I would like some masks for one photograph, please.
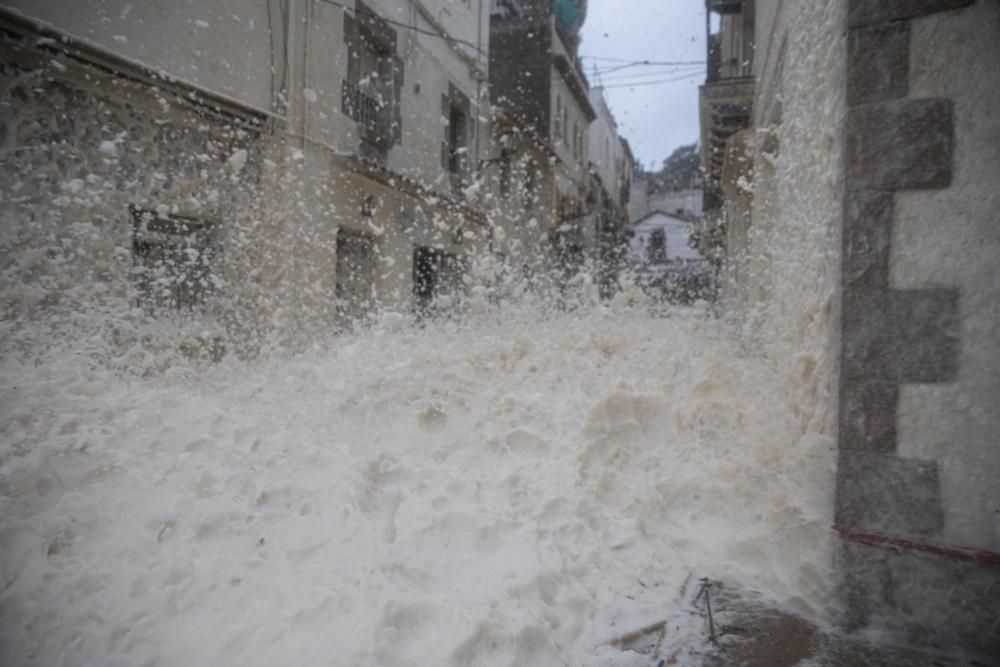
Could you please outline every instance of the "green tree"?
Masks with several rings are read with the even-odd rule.
[[[687,144],[674,150],[669,157],[664,160],[662,168],[652,174],[651,185],[651,192],[665,192],[700,187],[701,183],[700,156],[698,143]]]

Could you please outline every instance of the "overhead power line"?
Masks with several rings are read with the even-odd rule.
[[[694,68],[688,67],[675,67],[671,68],[660,68],[639,72],[624,72],[607,75],[600,71],[595,71],[594,73],[598,81],[608,83],[659,77],[675,74],[691,74],[705,72],[704,68],[698,67]]]
[[[645,60],[630,60],[626,59],[618,60],[617,59],[611,62],[623,64],[617,65],[612,65],[611,69],[615,69],[639,66],[667,66],[690,65],[706,65],[708,61],[700,60],[694,60],[662,61],[643,59]],[[592,57],[581,56],[581,60],[598,60]]]
[[[440,39],[449,43],[464,46],[472,49],[484,57],[489,57],[479,46],[466,40],[451,37],[436,31],[429,30],[381,16],[380,14],[378,19],[392,25],[424,35]],[[347,6],[335,0],[321,0],[319,1],[356,14],[355,8]]]
[[[609,57],[586,55],[580,55],[581,59],[599,61],[604,61],[621,63],[640,62],[659,62],[652,59],[644,58],[641,59],[631,58]],[[669,62],[687,62],[704,64],[705,61],[666,61]]]
[[[608,89],[623,88],[636,88],[681,81],[702,76],[701,71],[677,77],[650,81],[630,83],[621,83],[603,86]]]

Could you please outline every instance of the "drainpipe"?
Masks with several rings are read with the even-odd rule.
[[[308,31],[307,16],[309,11],[298,11],[304,5],[307,9],[313,0],[288,0],[288,13],[286,43],[286,49],[289,54],[287,79],[288,85],[286,93],[287,97],[289,126],[295,128],[297,145],[304,150],[306,141],[306,121],[304,92],[306,75],[307,36],[302,35],[303,25]]]
[[[309,36],[314,5],[314,0],[306,0],[306,10],[303,19],[303,55],[302,76],[300,89],[302,110],[301,131],[302,136],[301,140],[301,147],[304,151],[306,142],[309,137],[308,122],[308,100],[305,95],[305,89],[309,87]]]
[[[483,63],[483,4],[488,0],[478,0],[477,33],[477,59],[482,65],[480,71],[477,75],[477,96],[478,114],[475,127],[478,128],[476,135],[476,165],[480,161],[482,149],[482,130],[480,118],[486,117],[489,120],[489,116],[483,112],[483,95],[484,81],[487,75],[483,74],[488,66],[488,60]]]

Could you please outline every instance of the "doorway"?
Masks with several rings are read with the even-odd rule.
[[[374,238],[365,234],[340,229],[337,234],[336,287],[337,312],[339,326],[348,328],[366,317],[371,310],[374,300],[374,268],[375,264],[374,249],[375,245]]]
[[[413,290],[415,311],[418,317],[435,316],[456,308],[462,295],[462,281],[465,271],[465,261],[456,255],[428,247],[416,246],[413,255]]]

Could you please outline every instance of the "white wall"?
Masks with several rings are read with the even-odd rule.
[[[701,255],[687,242],[693,230],[693,225],[689,222],[660,213],[654,213],[632,226],[634,234],[630,241],[630,253],[635,260],[644,263],[647,259],[647,251],[650,235],[657,229],[664,229],[666,236],[666,254],[668,261],[679,260],[702,259]]]
[[[550,88],[552,116],[551,132],[553,139],[552,146],[569,176],[580,187],[586,187],[588,156],[588,146],[587,133],[589,124],[579,104],[557,68],[553,65],[550,73],[552,84]],[[568,126],[559,137],[555,134],[556,126],[555,118],[557,106],[557,99],[561,100],[562,107],[569,110],[566,115]],[[583,141],[578,154],[573,155],[574,127],[579,127],[583,133]]]
[[[613,197],[617,197],[624,157],[624,151],[618,136],[616,123],[604,98],[603,89],[598,87],[590,89],[590,99],[597,116],[594,122],[590,124],[588,141],[589,147],[589,160],[594,166],[606,189]]]
[[[680,209],[688,215],[701,216],[703,208],[703,191],[698,189],[659,193],[649,196],[648,206],[650,210],[661,210],[666,212],[673,213]]]

